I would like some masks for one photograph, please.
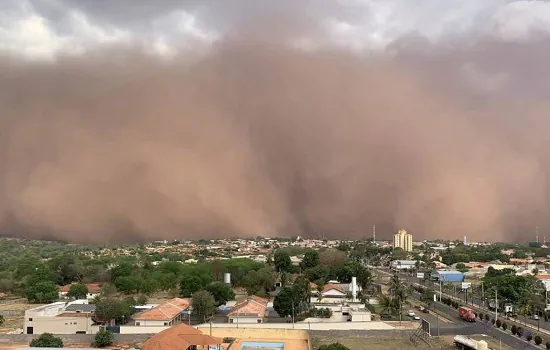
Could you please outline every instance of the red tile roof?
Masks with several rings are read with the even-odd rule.
[[[161,305],[155,307],[151,309],[137,314],[133,316],[133,320],[147,320],[164,321],[168,321],[172,320],[182,312],[186,310],[190,305],[190,301],[187,299],[178,298],[174,298],[169,300],[165,303]]]
[[[228,316],[248,315],[256,315],[259,317],[264,317],[267,310],[267,301],[264,299],[259,297],[253,298],[255,296],[251,296],[250,298],[244,301],[237,304],[228,314]]]
[[[331,290],[336,290],[342,293],[345,293],[344,289],[340,286],[335,285],[331,284],[327,284],[323,287],[323,291],[321,292],[325,293]]]
[[[101,288],[103,285],[103,283],[93,283],[89,284],[86,284],[87,290],[88,288],[88,293],[99,293],[101,292]],[[67,285],[59,287],[58,290],[60,292],[67,293],[73,285],[77,285],[79,283],[72,283]]]
[[[223,343],[222,339],[209,336],[194,328],[185,324],[179,324],[169,328],[155,335],[146,341],[141,347],[142,350],[184,350],[193,345],[201,346],[214,345],[219,345]]]

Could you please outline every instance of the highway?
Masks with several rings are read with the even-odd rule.
[[[530,344],[523,340],[513,335],[509,332],[505,332],[484,321],[478,321],[473,323],[467,322],[458,317],[458,311],[438,301],[432,304],[431,314],[427,315],[420,313],[420,315],[430,323],[432,336],[438,336],[437,323],[437,316],[432,310],[435,310],[446,318],[455,323],[442,322],[440,319],[439,326],[439,335],[453,335],[460,334],[464,335],[483,334],[487,335],[515,349],[541,349],[533,343]],[[399,275],[407,284],[417,283],[418,279],[414,277],[403,275]],[[419,302],[420,294],[413,291],[411,298]],[[387,275],[388,271],[377,270]],[[544,339],[549,338],[546,335]]]

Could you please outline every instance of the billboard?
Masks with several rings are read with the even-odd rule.
[[[424,319],[422,319],[421,324],[422,331],[428,335],[431,335],[430,323]]]
[[[424,279],[424,273],[422,272],[418,272],[416,275],[417,278],[420,279]]]
[[[462,289],[467,289],[471,287],[471,283],[469,282],[462,282]]]

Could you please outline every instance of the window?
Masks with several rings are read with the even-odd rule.
[[[33,318],[30,318],[27,320],[32,322],[33,320]]]
[[[258,323],[262,323],[262,319],[258,319],[257,322]]]
[[[140,326],[140,322],[136,322],[135,324],[136,326]]]
[[[230,318],[229,321],[229,323],[234,323],[234,319]]]
[[[169,324],[169,322],[164,322],[164,326],[168,326]]]

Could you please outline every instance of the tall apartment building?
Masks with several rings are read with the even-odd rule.
[[[403,229],[399,229],[394,235],[394,245],[393,243],[394,248],[401,248],[405,251],[412,251],[412,235],[408,233]]]

